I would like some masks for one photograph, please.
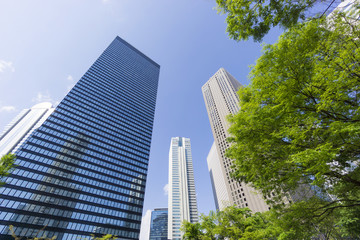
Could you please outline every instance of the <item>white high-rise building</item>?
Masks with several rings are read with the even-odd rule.
[[[171,140],[169,155],[169,177],[168,208],[168,239],[177,240],[181,240],[183,233],[179,230],[184,219],[192,223],[199,221],[198,220],[197,202],[195,188],[190,139],[181,137],[173,137]]]
[[[221,210],[228,206],[232,203],[229,197],[226,184],[224,179],[224,175],[222,169],[221,164],[217,150],[215,142],[214,141],[211,148],[207,158],[207,162],[211,181],[214,198],[216,209]]]
[[[221,68],[203,85],[202,90],[214,139],[214,145],[211,149],[207,160],[210,173],[211,181],[213,185],[215,201],[218,209],[223,210],[226,206],[233,205],[240,207],[247,207],[256,212],[260,212],[270,210],[261,194],[251,187],[243,183],[233,180],[230,176],[232,160],[225,157],[225,152],[229,145],[226,139],[230,136],[227,131],[230,125],[226,118],[230,114],[236,114],[239,110],[239,100],[237,92],[241,85],[235,78],[228,73],[225,69]]]
[[[43,102],[35,105],[30,109],[25,109],[20,112],[5,128],[0,137],[0,157],[11,152],[15,152],[20,145],[26,140],[29,135],[43,123],[54,110],[51,103],[47,102]]]
[[[336,12],[344,12],[348,18],[348,21],[352,24],[358,24],[358,21],[360,17],[360,11],[358,8],[359,3],[360,5],[360,0],[343,0],[345,1],[341,1],[338,5],[328,16],[328,18],[332,18],[333,14]]]

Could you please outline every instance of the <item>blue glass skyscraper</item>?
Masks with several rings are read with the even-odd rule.
[[[151,213],[150,232],[149,240],[167,240],[168,232],[168,209],[166,208],[157,208],[159,209],[154,209]]]
[[[6,180],[6,185],[0,189],[0,239],[11,239],[9,225],[13,225],[15,234],[24,237],[56,236],[60,240],[77,239],[77,237],[89,237],[91,233],[99,236],[105,234],[113,234],[122,239],[138,239],[139,235],[153,123],[160,66],[135,48],[117,36],[113,41],[61,102],[47,120],[31,134],[17,151],[17,167]],[[45,231],[38,231],[46,225]]]

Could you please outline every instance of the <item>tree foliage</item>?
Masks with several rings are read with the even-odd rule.
[[[90,240],[114,240],[118,239],[118,237],[110,234],[105,234],[107,235],[103,235],[102,237],[95,237],[93,234]]]
[[[306,16],[305,15],[306,11],[313,7],[316,2],[324,2],[327,0],[300,0],[296,1],[290,0],[216,0],[218,11],[227,14],[227,31],[232,39],[239,41],[240,40],[247,40],[251,35],[255,41],[261,41],[264,36],[268,33],[271,28],[279,25],[284,28],[289,28],[295,25],[300,20],[305,20]],[[330,1],[329,6],[330,4],[335,1]]]
[[[358,215],[360,206],[360,170],[359,166],[360,152],[360,53],[359,26],[350,24],[344,14],[337,14],[331,21],[321,18],[296,25],[283,34],[275,45],[265,45],[263,54],[257,61],[250,74],[251,85],[239,90],[240,104],[241,109],[238,114],[229,118],[232,125],[229,131],[232,136],[229,140],[232,144],[227,154],[229,158],[234,159],[234,178],[251,184],[266,196],[276,195],[268,199],[270,204],[280,203],[286,193],[296,192],[300,183],[311,187],[314,193],[313,199],[317,201],[313,208],[309,203],[304,215],[321,221],[338,215],[342,227],[356,226],[357,234],[360,234],[360,220]],[[334,201],[325,196],[328,192]]]
[[[217,239],[222,240],[226,239],[233,240],[256,240],[269,239],[276,240],[323,239],[344,239],[341,233],[341,228],[335,224],[335,218],[328,218],[324,221],[318,222],[310,218],[304,219],[304,214],[308,214],[300,210],[304,206],[304,202],[299,202],[286,209],[287,212],[280,213],[272,209],[271,211],[260,213],[261,212],[253,213],[247,208],[237,208],[233,206],[227,207],[222,211],[212,212],[208,215],[201,215],[198,223],[183,222],[181,230],[184,232],[183,239],[194,240],[213,240]],[[305,211],[310,211],[306,207]],[[302,221],[297,221],[300,217]],[[355,237],[352,239],[358,239]]]
[[[207,216],[201,214],[199,223],[190,223],[185,220],[182,226],[182,231],[184,231],[183,239],[187,239],[192,240],[197,239],[206,240],[219,239],[240,240],[253,239],[251,240],[262,239],[271,239],[281,234],[281,229],[277,227],[270,222],[268,213],[251,213],[250,209],[246,208],[238,208],[231,206],[222,211],[212,212]]]
[[[8,176],[12,168],[13,169],[15,167],[14,164],[16,156],[14,154],[10,153],[9,154],[2,156],[0,160],[0,180],[4,177]],[[0,182],[0,186],[1,186],[5,183],[1,181]]]

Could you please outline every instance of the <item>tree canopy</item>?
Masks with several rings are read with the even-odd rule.
[[[14,166],[14,162],[16,157],[14,154],[10,153],[9,154],[2,156],[0,160],[0,186],[4,184],[5,183],[1,181],[2,178],[8,176],[11,170]]]
[[[197,239],[206,240],[219,239],[240,240],[253,239],[251,240],[262,239],[271,239],[281,234],[281,229],[270,222],[270,218],[268,213],[251,213],[250,209],[246,208],[237,208],[231,205],[222,211],[212,212],[207,216],[201,214],[199,223],[190,223],[185,220],[182,226],[182,231],[184,231],[183,239],[187,239],[192,240]]]
[[[329,21],[324,18],[316,19],[292,27],[280,37],[276,44],[264,46],[263,54],[252,68],[250,76],[250,85],[239,90],[240,104],[241,109],[239,113],[229,118],[232,125],[229,130],[232,136],[229,140],[232,144],[226,156],[234,160],[233,178],[249,183],[268,197],[268,202],[273,205],[279,204],[286,193],[297,192],[300,183],[311,188],[313,192],[308,206],[307,210],[300,213],[311,218],[315,218],[319,221],[337,215],[343,227],[357,226],[357,233],[360,234],[360,221],[358,213],[360,212],[360,170],[359,166],[360,152],[360,52],[359,27],[350,23],[344,14],[338,14]]]
[[[226,20],[228,25],[227,28],[230,38],[238,41],[241,40],[247,40],[251,35],[255,41],[261,41],[263,38],[269,31],[272,27],[279,26],[285,28],[289,28],[295,25],[300,20],[305,20],[306,16],[306,11],[313,7],[316,2],[328,2],[325,0],[300,0],[296,1],[290,0],[216,0],[218,11],[227,14]],[[329,1],[328,5],[330,6],[334,1]]]
[[[194,240],[213,240],[217,239],[221,240],[225,239],[234,240],[258,240],[267,239],[288,240],[311,239],[343,239],[350,236],[347,231],[342,235],[341,227],[335,224],[335,218],[327,218],[323,221],[319,222],[305,219],[307,221],[297,221],[299,217],[303,220],[304,213],[299,209],[305,206],[303,202],[296,204],[291,207],[286,214],[271,210],[267,212],[261,212],[253,213],[247,208],[237,208],[234,206],[230,206],[221,211],[214,212],[212,211],[207,215],[201,214],[199,223],[191,223],[187,221],[183,222],[181,230],[184,232],[183,239]],[[354,234],[352,239],[357,239]]]

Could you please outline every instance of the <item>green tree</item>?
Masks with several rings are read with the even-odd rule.
[[[10,153],[9,154],[2,156],[0,160],[0,185],[1,187],[4,183],[1,179],[9,175],[10,171],[15,167],[14,162],[16,157],[14,154]]]
[[[114,240],[118,239],[118,237],[110,234],[107,234],[101,237],[95,237],[93,234],[90,240]]]
[[[261,41],[271,28],[279,25],[280,27],[289,28],[295,25],[300,20],[305,20],[305,13],[314,6],[315,3],[320,2],[327,2],[328,6],[332,5],[335,1],[317,0],[300,0],[296,1],[290,0],[216,0],[218,11],[227,14],[227,31],[232,39],[239,41],[240,40],[247,40],[251,35],[255,41]]]
[[[198,239],[205,240],[220,239],[239,240],[274,239],[281,234],[281,229],[275,225],[271,223],[269,213],[253,213],[247,208],[238,208],[231,206],[222,211],[212,212],[207,216],[201,214],[199,223],[190,223],[185,220],[182,226],[182,231],[184,231],[183,239]]]
[[[287,212],[280,213],[272,209],[271,211],[260,213],[261,212],[253,213],[247,208],[237,208],[233,206],[227,208],[222,211],[212,212],[208,215],[201,215],[198,223],[183,222],[181,230],[184,232],[183,239],[194,240],[214,240],[212,239],[247,240],[274,239],[283,240],[316,239],[342,239],[340,228],[339,226],[335,226],[333,218],[328,218],[322,222],[310,221],[310,218],[304,220],[304,213],[299,209],[304,207],[304,202],[290,206],[292,208],[287,208]],[[300,217],[302,221],[296,221]]]
[[[185,220],[182,224],[181,231],[183,231],[184,232],[183,239],[204,239],[203,237],[204,235],[202,231],[200,223],[191,223]],[[214,238],[209,238],[212,239]]]
[[[358,236],[360,232],[360,221],[358,216],[360,205],[360,170],[359,166],[360,150],[360,54],[359,26],[350,24],[344,14],[337,14],[331,21],[321,18],[297,25],[291,28],[281,36],[277,43],[265,46],[262,55],[253,67],[250,76],[251,84],[239,90],[240,104],[241,109],[238,114],[229,118],[232,125],[229,131],[232,136],[229,140],[232,144],[226,156],[234,160],[233,178],[249,183],[268,197],[269,203],[280,208],[284,194],[297,191],[300,183],[313,189],[315,195],[296,211],[299,221],[304,221],[304,218],[320,221],[334,218],[343,219],[337,224],[343,228],[352,226]],[[330,193],[334,200],[327,199],[325,193]]]

